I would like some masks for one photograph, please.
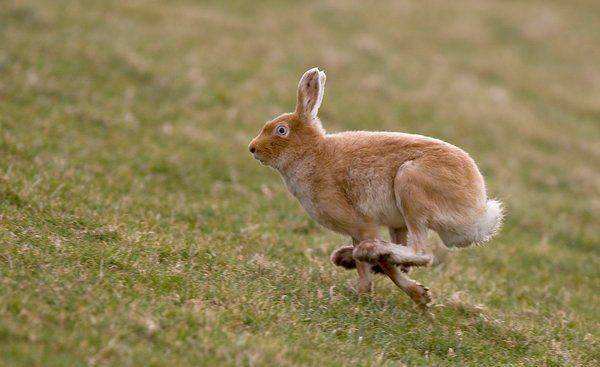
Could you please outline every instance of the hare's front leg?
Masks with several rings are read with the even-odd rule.
[[[379,265],[387,276],[413,300],[418,305],[425,309],[432,300],[428,288],[402,274],[397,267],[382,259],[379,261]]]
[[[369,262],[358,261],[354,259],[353,255],[354,245],[348,245],[335,250],[331,255],[330,259],[334,265],[342,267],[349,270],[356,268],[359,276],[357,290],[359,294],[364,294],[372,291],[372,272],[376,272],[380,271],[378,266],[373,267]],[[357,240],[352,242],[357,243]]]
[[[362,295],[362,294],[366,294],[371,292],[373,287],[372,282],[371,264],[367,262],[357,261],[357,269],[359,277],[358,284],[358,293]]]
[[[359,294],[366,294],[371,292],[373,287],[372,282],[373,284],[372,277],[371,268],[371,264],[367,262],[360,261],[356,260],[356,266],[359,278],[358,281],[358,285],[357,289]],[[353,238],[353,246],[356,246],[361,242],[358,240]]]
[[[425,307],[432,301],[427,288],[405,276],[395,267],[399,265],[414,266],[425,266],[429,264],[431,259],[428,255],[421,254],[417,254],[405,247],[401,247],[385,241],[375,239],[375,240],[364,240],[353,249],[353,256],[356,261],[365,261],[371,263],[371,266],[377,267],[382,272],[390,278],[394,283],[406,293],[420,306]]]

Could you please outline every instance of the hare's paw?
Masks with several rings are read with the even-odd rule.
[[[361,242],[354,248],[353,252],[353,256],[355,260],[367,262],[374,264],[378,263],[380,259],[384,258],[391,255],[391,249],[381,243],[381,241],[373,240],[366,240]]]
[[[344,268],[350,270],[356,268],[356,261],[353,256],[354,246],[344,246],[332,252],[330,259],[333,264]],[[382,268],[377,264],[375,264],[370,267],[371,272],[378,274],[382,274],[383,272]]]
[[[420,307],[424,309],[429,307],[432,302],[432,298],[430,292],[428,288],[420,284],[415,282],[408,291],[408,294],[413,301]]]
[[[344,246],[337,249],[331,254],[330,259],[333,264],[347,269],[352,269],[356,268],[356,261],[353,256],[353,252],[354,246]]]
[[[433,256],[428,254],[420,253],[415,253],[411,248],[404,246],[392,246],[391,253],[388,259],[389,262],[402,267],[402,271],[407,272],[409,267],[427,266],[431,264],[433,260]]]
[[[369,262],[375,264],[376,264],[381,260],[386,260],[395,265],[403,267],[403,271],[409,267],[414,266],[426,266],[430,264],[432,260],[432,256],[427,254],[415,254],[410,247],[395,245],[386,241],[378,240],[367,240],[360,243],[353,251],[353,255],[356,260]]]

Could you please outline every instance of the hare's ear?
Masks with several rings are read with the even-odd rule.
[[[300,117],[307,120],[311,120],[317,117],[318,110],[322,102],[326,77],[325,72],[322,71],[315,67],[305,72],[301,78],[298,86],[298,90],[296,112]]]

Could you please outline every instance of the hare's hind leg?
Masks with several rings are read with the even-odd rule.
[[[407,246],[407,239],[408,231],[406,227],[399,228],[389,227],[390,240],[392,243],[404,246]],[[401,272],[408,273],[411,268],[406,265],[400,265]]]
[[[432,214],[435,209],[435,203],[432,203],[426,189],[431,186],[430,183],[431,178],[421,168],[418,162],[412,160],[404,163],[399,168],[394,181],[394,191],[397,205],[403,215],[407,229],[407,243],[413,249],[415,253],[423,253],[426,246],[428,230],[427,223]]]

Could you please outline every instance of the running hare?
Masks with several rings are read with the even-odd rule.
[[[353,245],[340,248],[332,254],[332,261],[337,265],[358,269],[360,294],[372,290],[371,272],[381,272],[389,277],[418,304],[425,305],[431,301],[428,289],[408,278],[394,265],[419,266],[428,264],[431,259],[423,251],[426,244],[428,229],[437,232],[447,247],[463,247],[488,241],[500,227],[503,215],[501,202],[488,199],[484,180],[472,158],[460,148],[433,138],[405,133],[354,131],[331,134],[325,132],[317,115],[324,96],[325,74],[316,67],[305,72],[298,85],[296,111],[284,114],[265,124],[260,133],[249,145],[249,150],[258,161],[277,170],[283,178],[288,189],[299,201],[310,217],[331,230],[351,237]],[[381,240],[378,230],[380,226],[388,226],[392,243]]]

